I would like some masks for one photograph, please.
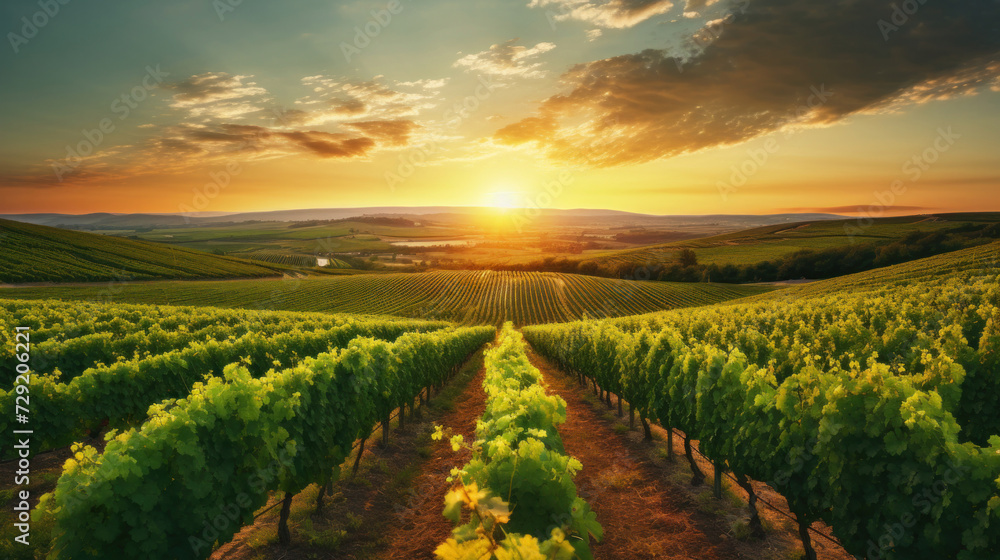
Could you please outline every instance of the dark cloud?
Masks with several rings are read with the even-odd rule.
[[[755,0],[738,5],[740,9],[714,29],[718,38],[688,59],[671,57],[665,50],[650,50],[578,65],[562,76],[570,91],[543,101],[536,116],[500,129],[494,136],[499,142],[514,145],[535,141],[553,159],[602,166],[643,162],[742,141],[789,126],[830,125],[852,114],[885,110],[904,102],[921,102],[962,94],[995,81],[1000,73],[1000,0],[906,2],[919,7],[912,16],[894,10],[901,2],[882,0],[836,0],[828,2],[807,2],[799,0]]]
[[[366,156],[380,144],[397,146],[405,143],[414,124],[409,121],[377,122],[355,123],[353,127],[365,134],[360,136],[350,134],[310,130],[298,131],[287,131],[252,125],[224,124],[209,128],[179,127],[174,136],[160,140],[159,147],[180,155],[192,155],[207,156],[233,153],[242,151],[284,153],[290,148],[323,158],[346,158]]]
[[[286,139],[317,156],[325,158],[347,158],[364,156],[376,146],[375,140],[367,137],[359,137],[349,138],[341,134],[313,131],[297,132],[286,132],[276,133],[280,137]]]

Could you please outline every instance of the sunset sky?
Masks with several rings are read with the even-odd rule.
[[[55,212],[219,212],[324,207],[531,204],[550,182],[564,179],[552,208],[605,208],[657,214],[758,213],[810,211],[853,213],[876,204],[887,214],[1000,209],[1000,1],[990,0],[888,2],[879,0],[410,0],[387,1],[286,0],[57,1],[46,12],[37,0],[6,0],[0,7],[7,44],[0,48],[0,213]]]

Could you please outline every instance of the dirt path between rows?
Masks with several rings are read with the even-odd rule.
[[[559,428],[568,453],[581,461],[584,467],[576,479],[580,494],[589,501],[605,531],[605,542],[594,547],[596,560],[731,558],[770,560],[802,558],[803,552],[796,525],[783,515],[757,503],[768,534],[763,540],[750,539],[744,531],[748,517],[745,491],[724,480],[724,498],[718,501],[711,494],[712,465],[696,454],[696,461],[709,478],[704,486],[690,486],[691,472],[683,456],[682,436],[674,437],[675,463],[666,462],[666,431],[656,425],[651,426],[655,441],[644,441],[637,419],[637,430],[629,431],[627,410],[624,418],[620,418],[571,377],[533,351],[529,351],[529,358],[545,377],[549,392],[560,395],[567,403],[567,422]],[[853,560],[841,547],[814,537],[813,544],[820,560]],[[787,510],[785,499],[768,486],[754,481],[755,491],[761,499]],[[829,528],[817,522],[812,528],[830,536]]]
[[[559,428],[567,453],[581,461],[583,468],[575,478],[580,495],[587,499],[604,529],[604,541],[593,546],[595,560],[712,559],[744,558],[734,540],[727,535],[727,529],[713,516],[698,511],[695,504],[672,489],[660,470],[641,454],[630,448],[629,441],[617,432],[580,396],[575,383],[536,354],[530,353],[531,362],[542,372],[548,385],[547,392],[561,396],[567,402],[567,421]]]
[[[452,468],[468,461],[468,453],[454,453],[448,445],[430,440],[434,425],[448,426],[473,441],[476,421],[485,409],[483,354],[482,349],[463,365],[462,371],[423,409],[419,420],[409,417],[403,430],[394,421],[389,446],[380,445],[381,430],[368,439],[357,476],[350,475],[351,458],[345,463],[343,479],[334,485],[334,492],[326,498],[323,511],[315,510],[319,487],[314,484],[293,497],[289,522],[292,544],[278,545],[276,528],[280,509],[272,509],[263,514],[251,525],[244,527],[233,541],[222,546],[212,554],[211,560],[344,560],[433,559],[435,548],[449,537],[452,526],[442,515],[445,493],[451,487],[446,479]]]
[[[454,452],[446,443],[435,442],[432,456],[421,465],[420,473],[413,479],[411,493],[404,508],[396,512],[395,528],[389,536],[389,549],[378,557],[385,560],[400,560],[433,559],[435,549],[450,536],[453,525],[442,514],[445,496],[451,485],[446,480],[453,468],[462,466],[471,459],[469,450]],[[435,423],[451,430],[453,434],[462,434],[467,442],[475,441],[475,425],[485,410],[486,395],[482,388],[485,372],[481,367],[461,395],[455,398],[453,410]]]

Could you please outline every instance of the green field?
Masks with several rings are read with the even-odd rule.
[[[695,486],[706,480],[691,454],[692,443],[716,465],[723,464],[733,475],[766,482],[784,497],[803,535],[816,520],[827,524],[851,557],[905,559],[996,559],[1000,550],[1000,510],[1000,309],[999,242],[734,302],[619,319],[527,327],[523,334],[536,350],[589,384],[610,408],[617,394],[642,417],[683,433],[685,453]],[[929,486],[949,473],[964,472],[942,487],[936,507],[923,509],[918,499]],[[872,544],[886,535],[886,526],[903,515],[914,538]]]
[[[947,277],[965,277],[969,278],[1000,274],[1000,242],[994,242],[989,244],[970,248],[869,271],[795,286],[776,292],[759,296],[753,299],[770,299],[781,300],[820,297],[832,294],[862,292],[880,290],[886,287],[903,287]]]
[[[457,228],[419,225],[412,227],[371,223],[360,221],[344,221],[340,222],[305,225],[289,222],[255,222],[195,227],[160,228],[138,232],[119,230],[106,232],[117,235],[134,235],[140,239],[200,250],[251,258],[256,251],[303,257],[319,254],[355,252],[359,251],[386,252],[394,251],[393,245],[382,238],[419,239],[445,238],[466,235],[469,231]]]
[[[4,220],[0,220],[0,282],[13,283],[33,282],[116,281],[155,279],[197,279],[278,276],[285,267],[212,254],[168,245],[73,231]]]
[[[309,255],[304,255],[290,254],[279,251],[267,250],[260,250],[242,253],[238,253],[239,257],[257,261],[261,261],[274,264],[296,267],[304,267],[308,268],[317,266],[317,257]],[[351,264],[344,260],[331,257],[325,257],[329,263],[325,267],[336,269],[346,269],[351,268]]]
[[[675,242],[619,251],[589,253],[581,260],[597,262],[605,266],[625,263],[647,265],[676,262],[678,252],[683,249],[693,249],[701,265],[744,265],[776,260],[801,250],[819,250],[846,246],[852,244],[889,242],[900,239],[915,231],[930,232],[952,228],[962,223],[981,224],[995,223],[1000,217],[995,213],[982,214],[949,214],[934,216],[917,216],[875,219],[870,225],[863,227],[857,219],[810,222],[762,227],[698,239]]]
[[[102,286],[12,288],[1,290],[0,297],[22,299],[100,300],[121,303],[139,303],[377,314],[456,321],[469,324],[498,324],[509,320],[519,325],[573,320],[588,317],[622,316],[675,308],[710,304],[766,292],[771,287],[694,283],[641,282],[552,273],[473,271],[439,271],[424,273],[406,273],[278,280],[151,282],[116,285],[113,292]]]

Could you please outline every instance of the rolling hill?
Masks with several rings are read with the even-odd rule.
[[[0,220],[0,282],[7,283],[169,279],[198,279],[277,276],[284,267],[148,242],[112,237],[5,220]]]
[[[593,262],[605,267],[626,264],[648,266],[677,262],[679,250],[690,249],[696,253],[699,264],[744,265],[779,259],[801,250],[821,250],[857,244],[887,242],[898,240],[915,231],[932,232],[950,229],[964,223],[985,225],[1000,222],[1000,213],[963,213],[926,215],[873,219],[870,224],[863,224],[856,219],[840,220],[805,221],[787,224],[771,225],[697,239],[666,243],[625,250],[590,254],[580,259],[581,263]]]
[[[480,207],[427,206],[423,207],[390,207],[322,208],[235,213],[204,214],[115,214],[111,213],[71,214],[47,213],[25,214],[0,214],[0,218],[44,225],[84,229],[128,229],[140,227],[177,227],[204,226],[250,222],[285,222],[342,219],[363,216],[381,216],[410,217],[450,224],[479,220],[481,216],[494,214],[496,209]],[[598,221],[605,223],[669,226],[688,225],[724,225],[725,229],[733,230],[766,225],[842,218],[833,214],[811,213],[789,213],[764,215],[654,215],[602,209],[541,209],[538,216],[548,222],[564,225],[590,225]]]
[[[920,283],[930,284],[939,279],[953,277],[959,277],[971,282],[977,279],[990,279],[995,283],[1000,275],[1000,241],[969,248],[873,270],[795,286],[776,292],[761,295],[752,299],[773,299],[780,300],[819,297],[846,292],[854,293],[878,290],[895,286],[908,286]]]
[[[436,272],[365,275],[322,278],[246,281],[169,282],[123,283],[108,297],[106,288],[90,286],[11,288],[0,290],[0,298],[88,300],[105,296],[117,303],[140,303],[299,311],[316,311],[392,315],[405,317],[456,321],[469,324],[499,324],[509,320],[519,325],[572,320],[587,317],[613,317],[684,307],[710,304],[770,291],[772,287],[723,285],[702,283],[641,282],[552,273],[473,271],[440,271]]]

